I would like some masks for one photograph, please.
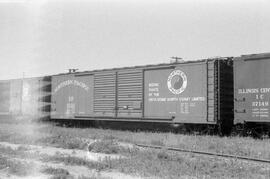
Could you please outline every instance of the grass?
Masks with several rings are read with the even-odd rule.
[[[99,140],[90,144],[88,147],[88,150],[92,152],[101,153],[110,154],[114,154],[123,153],[127,151],[124,147],[118,145],[114,140],[110,139],[102,139],[104,140]]]
[[[10,174],[20,176],[26,176],[30,174],[33,168],[34,168],[32,163],[16,161],[15,160],[11,160],[6,157],[4,157],[0,155],[0,170],[7,170],[8,174]]]
[[[112,163],[112,168],[116,167],[120,171],[126,173],[140,173],[141,176],[148,177],[153,176],[161,178],[179,178],[183,176],[218,178],[251,178],[266,177],[266,178],[270,175],[269,171],[261,170],[260,166],[252,165],[247,165],[243,163],[233,160],[223,160],[216,157],[212,158],[208,158],[203,156],[181,155],[173,153],[166,151],[157,151],[147,150],[149,151],[139,152],[130,159],[125,159],[115,160],[113,164]]]
[[[16,149],[11,149],[13,148],[9,147],[0,146],[0,155],[2,154],[6,156],[10,156],[8,157],[13,158],[26,159],[24,158],[31,159],[39,159],[40,157],[47,156],[45,155],[41,156],[39,153],[33,152],[29,153],[27,148],[23,147],[24,146],[20,146]]]
[[[199,150],[251,157],[270,159],[270,139],[257,140],[252,138],[207,136],[186,135],[169,133],[147,132],[113,131],[115,130],[66,128],[41,124],[35,128],[31,128],[33,131],[24,131],[28,127],[18,126],[9,126],[4,124],[0,126],[0,140],[20,143],[35,144],[53,146],[71,149],[77,149],[110,154],[119,154],[127,156],[127,158],[115,159],[106,158],[106,160],[98,162],[92,162],[85,159],[69,156],[55,156],[47,157],[43,160],[61,162],[70,165],[78,165],[87,167],[99,171],[114,170],[128,174],[137,175],[145,177],[174,178],[179,178],[185,176],[189,177],[208,178],[270,178],[270,165],[256,164],[245,162],[241,162],[234,159],[221,159],[217,157],[208,157],[189,154],[171,152],[166,150],[166,146],[179,147],[186,149]],[[119,140],[121,142],[150,144],[164,146],[163,150],[139,150],[131,149],[118,145]],[[22,147],[17,152],[22,154],[27,148]]]
[[[13,160],[12,158],[25,159],[30,159],[28,158],[39,160],[45,163],[48,162],[60,162],[66,164],[64,165],[83,166],[90,168],[88,169],[93,169],[97,171],[102,171],[110,168],[110,161],[108,157],[103,161],[97,162],[93,162],[82,158],[70,156],[65,156],[57,154],[54,156],[42,155],[35,153],[28,153],[27,150],[23,150],[26,148],[18,147],[17,149],[13,149],[9,147],[0,147],[0,171],[6,169],[9,174],[20,176],[26,176],[30,174],[33,168],[33,164],[28,162],[22,162]],[[49,178],[53,179],[64,178],[71,179],[75,178],[66,169],[60,168],[47,167],[40,172],[45,173],[43,174],[53,175]],[[97,176],[93,174],[92,176],[85,176],[82,175],[77,178],[86,179],[108,179],[108,177]],[[1,154],[7,156],[9,157],[5,157],[1,156]]]
[[[28,129],[30,127],[21,125],[16,126],[12,129],[10,129],[10,125],[5,124],[1,126],[0,135],[0,141],[7,141],[15,143],[23,143],[32,144],[51,145],[64,148],[75,149],[86,149],[90,139],[109,139],[132,143],[138,143],[160,145],[167,146],[180,147],[186,149],[200,150],[212,152],[216,152],[262,158],[270,159],[270,139],[257,140],[252,138],[234,137],[203,136],[175,134],[171,133],[141,132],[118,131],[97,129],[64,128],[47,125],[42,125],[30,130],[24,131],[24,129]]]
[[[43,169],[41,172],[45,174],[51,175],[53,176],[49,178],[53,179],[74,179],[74,176],[70,175],[70,174],[66,169],[60,168],[46,167],[48,168]]]
[[[111,168],[110,159],[105,159],[104,161],[100,162],[89,161],[89,160],[77,157],[69,156],[62,156],[57,155],[53,156],[49,156],[43,159],[43,162],[49,161],[60,162],[65,164],[66,165],[87,166],[86,167],[90,168],[88,169],[94,169],[98,171],[103,171],[101,170],[109,169]]]
[[[75,177],[69,173],[70,172],[65,169],[61,168],[47,167],[42,170],[42,173],[49,175],[51,175],[53,176],[49,178],[51,179],[75,179]],[[111,179],[107,177],[95,176],[94,174],[91,176],[80,175],[76,178],[79,179]]]
[[[78,179],[112,179],[110,177],[106,177],[96,176],[95,175],[91,176],[87,176],[81,175],[83,176],[79,176]]]
[[[88,145],[88,143],[80,138],[74,138],[73,136],[66,134],[68,135],[54,135],[38,139],[36,142],[37,143],[58,147],[64,148],[67,149],[86,149]]]
[[[115,170],[123,173],[135,175],[139,175],[143,177],[166,178],[179,178],[182,176],[192,177],[219,178],[266,178],[270,175],[270,171],[264,170],[261,165],[248,164],[245,162],[240,162],[236,160],[232,159],[223,160],[217,157],[213,157],[209,158],[204,156],[197,156],[188,154],[184,155],[179,155],[179,154],[167,151],[165,149],[155,151],[151,150],[139,151],[134,151],[130,158],[120,159],[114,159],[108,158],[104,161],[96,162],[88,161],[85,159],[69,156],[53,156],[46,160],[65,163],[67,165],[74,165],[85,166],[90,169],[94,169],[97,171]]]
[[[119,141],[131,143],[137,143],[157,145],[165,146],[178,147],[186,149],[194,150],[198,150],[210,152],[227,153],[225,154],[239,155],[258,158],[270,159],[270,139],[266,139],[260,140],[247,137],[230,137],[208,136],[185,135],[179,134],[167,133],[145,132],[116,131],[112,130],[94,129],[63,128],[58,127],[46,127],[42,129],[42,132],[46,133],[49,131],[54,135],[48,137],[49,141],[52,136],[55,140],[55,136],[62,136],[62,141],[54,141],[48,142],[48,146],[49,145],[55,142],[61,145],[61,147],[75,146],[79,149],[85,148],[88,139],[99,139],[103,140],[108,139],[113,139]]]

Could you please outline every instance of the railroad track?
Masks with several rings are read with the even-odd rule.
[[[226,158],[232,158],[240,160],[252,161],[255,162],[266,163],[270,164],[270,160],[266,159],[253,158],[249,157],[234,155],[219,153],[215,153],[203,151],[191,150],[184,149],[172,147],[161,146],[155,145],[137,144],[134,145],[145,148],[147,148],[161,149],[165,148],[170,151],[175,151],[179,152],[192,153],[196,154],[212,156],[216,156]]]

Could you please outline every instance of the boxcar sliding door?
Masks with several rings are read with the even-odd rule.
[[[130,117],[142,117],[142,113],[143,85],[143,74],[142,70],[122,70],[124,71],[119,71],[117,74],[117,109],[118,113],[117,117],[127,117],[127,119]]]
[[[98,117],[116,117],[116,90],[116,72],[112,71],[108,72],[105,72],[95,73],[94,78],[94,115]]]

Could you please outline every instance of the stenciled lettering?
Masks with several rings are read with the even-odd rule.
[[[238,89],[238,93],[241,94],[254,93],[259,93],[259,89],[258,88],[255,88],[251,89]]]
[[[72,85],[80,87],[87,91],[89,90],[89,88],[85,83],[75,80],[68,80],[64,81],[57,85],[54,91],[54,93],[55,93],[60,90],[60,89],[70,85]]]

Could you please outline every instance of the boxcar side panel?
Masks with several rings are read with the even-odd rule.
[[[39,96],[39,89],[38,85],[39,79],[37,78],[33,78],[31,79],[24,79],[22,83],[22,114],[27,115],[31,115],[35,116],[39,115],[39,110],[38,112],[39,104],[38,100]]]
[[[50,77],[33,77],[35,78],[30,78],[22,79],[22,88],[21,86],[22,91],[21,102],[22,103],[21,107],[22,115],[25,115],[37,118],[46,116],[49,112],[50,104],[50,92],[51,86]]]
[[[10,114],[15,115],[21,115],[22,113],[22,80],[20,79],[10,80]]]
[[[93,78],[91,75],[83,76],[76,76],[73,74],[65,74],[67,75],[53,76],[52,79],[52,99],[51,114],[51,118],[56,119],[58,118],[61,119],[75,118],[75,116],[86,115],[93,115],[93,106],[92,108],[93,100]]]
[[[7,114],[9,113],[10,99],[10,83],[7,81],[2,81],[4,82],[0,82],[0,114]]]
[[[234,87],[235,85],[234,94],[234,101],[235,123],[243,123],[244,121],[249,122],[270,122],[269,112],[270,96],[270,77],[269,79],[270,73],[269,69],[270,67],[270,53],[268,58],[258,59],[251,59],[253,58],[245,59],[239,59],[234,61]]]
[[[74,113],[75,111],[72,107],[71,105],[74,99],[72,96],[72,92],[73,88],[72,89],[71,84],[73,80],[73,75],[64,75],[62,76],[58,76],[52,77],[52,99],[51,114],[51,118],[73,118]]]
[[[145,71],[145,117],[149,117],[174,118],[173,122],[190,123],[207,123],[207,67],[206,63],[191,63],[189,64],[181,64],[177,66],[173,69],[165,69],[149,70]]]

